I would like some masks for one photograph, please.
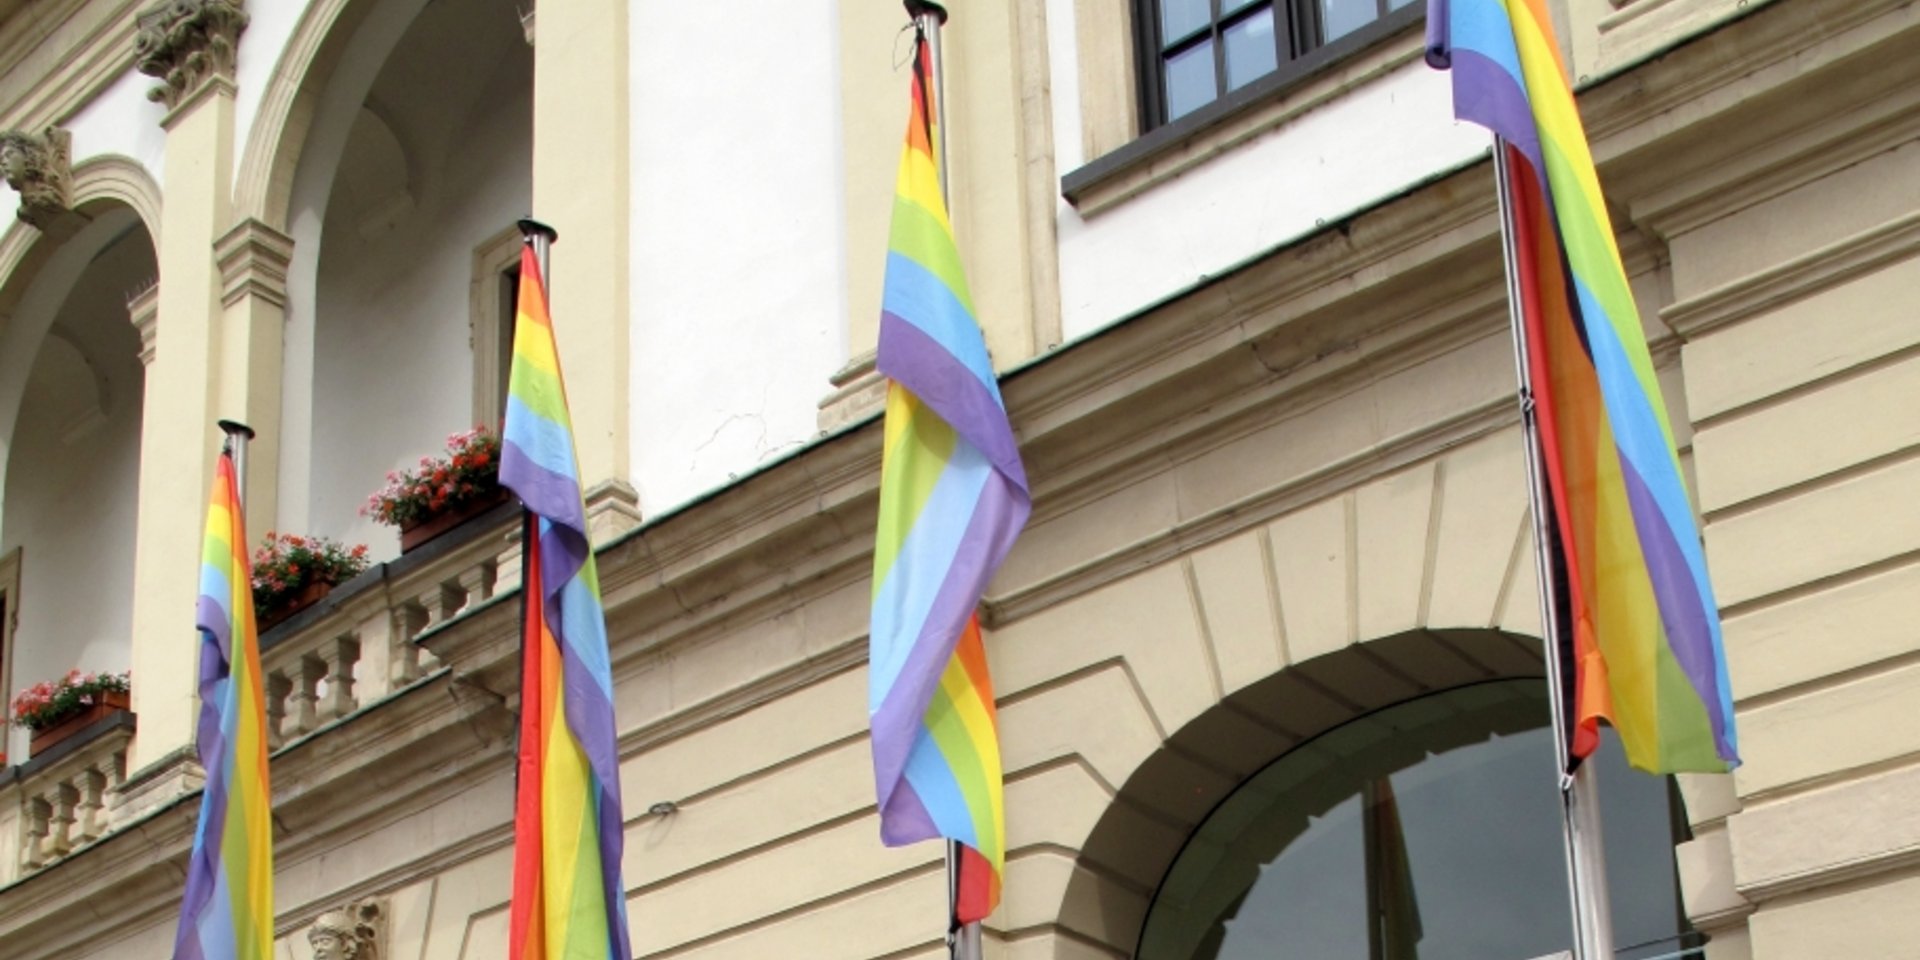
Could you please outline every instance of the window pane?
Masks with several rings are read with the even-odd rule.
[[[1225,46],[1228,90],[1233,90],[1273,71],[1277,65],[1277,50],[1272,9],[1268,8],[1257,13],[1225,30],[1223,36]]]
[[[1160,0],[1162,44],[1170,44],[1190,33],[1208,25],[1211,16],[1209,0]]]
[[[1374,20],[1376,13],[1376,0],[1320,0],[1323,32],[1321,43],[1328,43]]]
[[[1244,782],[1194,832],[1159,886],[1136,955],[1144,960],[1513,960],[1550,955],[1569,947],[1570,930],[1546,698],[1539,680],[1517,680],[1459,689],[1391,707],[1338,727],[1283,756]],[[1622,944],[1643,944],[1621,960],[1667,954],[1680,947],[1684,924],[1675,883],[1667,779],[1629,772],[1611,742],[1592,761],[1605,784],[1601,794],[1616,933]]]
[[[1257,0],[1223,0],[1221,5],[1223,19],[1228,19],[1233,14],[1247,7],[1257,5],[1270,5]]]
[[[1214,72],[1213,44],[1210,39],[1167,59],[1165,65],[1166,120],[1171,121],[1215,99],[1217,95]]]
[[[1395,10],[1411,5],[1416,0],[1388,0],[1388,9]]]

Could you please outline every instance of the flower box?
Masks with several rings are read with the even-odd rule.
[[[34,732],[30,740],[30,755],[38,756],[56,744],[65,740],[99,720],[130,708],[130,693],[109,691],[97,695],[93,703],[82,705],[77,711],[67,714],[64,718]]]
[[[407,553],[476,517],[488,512],[509,500],[510,494],[503,488],[496,488],[491,492],[457,507],[400,526],[401,552]]]
[[[256,629],[262,632],[290,618],[298,612],[311,606],[329,594],[335,585],[329,582],[308,582],[271,608],[258,611],[256,615]]]

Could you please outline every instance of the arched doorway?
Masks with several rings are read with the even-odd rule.
[[[302,26],[327,30],[328,56],[317,57],[303,86],[315,91],[317,105],[310,124],[285,134],[302,149],[291,173],[286,222],[295,250],[289,269],[279,508],[281,527],[369,544],[376,556],[394,552],[395,538],[358,513],[388,471],[412,466],[420,456],[438,453],[447,434],[481,423],[494,404],[479,396],[498,387],[503,325],[501,305],[511,290],[505,261],[517,251],[511,227],[531,206],[532,58],[519,14],[512,4],[436,4],[410,0],[376,0],[347,5],[339,20]]]
[[[1289,751],[1243,782],[1194,830],[1153,896],[1136,955],[1141,960],[1241,960],[1294,957],[1328,960],[1516,960],[1555,956],[1570,947],[1564,860],[1551,763],[1553,751],[1545,689],[1538,680],[1515,678],[1459,687],[1395,704],[1349,721]],[[1676,814],[1667,780],[1629,771],[1616,745],[1596,756],[1616,939],[1620,958],[1674,957],[1690,946],[1673,868]]]
[[[55,680],[70,671],[117,672],[129,669],[131,658],[131,605],[97,602],[100,595],[127,596],[132,588],[145,376],[142,337],[130,320],[130,299],[152,288],[157,276],[155,249],[146,225],[134,209],[117,202],[95,200],[62,223],[58,240],[42,235],[28,264],[7,280],[10,315],[0,321],[0,515],[0,685],[8,695],[35,682]],[[0,752],[16,763],[25,758],[26,730],[10,726]]]

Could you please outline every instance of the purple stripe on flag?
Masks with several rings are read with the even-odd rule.
[[[1444,70],[1450,68],[1452,55],[1450,29],[1450,0],[1428,0],[1426,19],[1426,62],[1434,69]]]
[[[947,572],[895,684],[871,718],[877,790],[882,811],[890,809],[893,790],[905,784],[904,769],[932,695],[963,627],[973,614],[989,575],[1002,562],[1031,509],[1025,493],[997,474],[984,485],[961,543],[961,549]]]
[[[1712,727],[1717,755],[1733,763],[1738,756],[1728,737],[1715,655],[1716,644],[1708,613],[1702,605],[1698,585],[1654,497],[1634,468],[1623,460],[1621,472],[1636,530],[1670,650],[1705,708]]]
[[[900,787],[888,799],[881,809],[881,833],[883,842],[890,846],[910,843],[933,838],[940,834],[930,814],[914,789],[903,777],[900,781]]]
[[[553,523],[584,533],[586,528],[581,490],[578,481],[570,476],[553,472],[540,465],[512,442],[502,442],[500,476],[502,484],[514,492],[528,509]],[[564,581],[565,577],[547,582],[556,584]]]
[[[580,743],[596,778],[602,785],[618,782],[618,757],[612,706],[599,686],[588,679],[587,667],[579,658],[576,650],[556,633],[563,660],[563,676],[566,718],[569,729]]]
[[[227,612],[216,600],[204,594],[199,594],[196,603],[196,622],[199,629],[212,635],[223,662],[231,662],[231,627]],[[208,675],[203,664],[200,676],[202,685],[207,682]]]
[[[1029,488],[1014,438],[1000,399],[977,375],[918,327],[890,312],[883,313],[877,364],[880,373],[900,383],[942,418],[1024,492]]]
[[[187,918],[200,918],[215,892],[215,881],[220,871],[228,797],[228,777],[219,764],[226,746],[220,738],[216,719],[211,745],[207,741],[204,721],[199,749],[207,774],[196,831],[196,839],[191,850],[181,916]],[[178,925],[174,950],[174,960],[204,960],[204,947],[200,944],[197,923],[190,919]],[[214,760],[208,761],[210,745]]]
[[[1542,158],[1538,131],[1533,119],[1529,100],[1515,77],[1496,61],[1475,50],[1454,48],[1451,53],[1456,118],[1477,123],[1495,131],[1529,159],[1544,188],[1545,167]]]

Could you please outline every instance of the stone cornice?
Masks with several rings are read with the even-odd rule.
[[[1624,202],[1633,221],[1669,238],[1737,209],[1780,194],[1911,137],[1916,124],[1913,90],[1920,75],[1920,35],[1901,27],[1907,5],[1899,0],[1865,0],[1836,7],[1818,3],[1777,3],[1581,92],[1580,105],[1609,198]],[[1822,89],[1846,89],[1853,110],[1837,114],[1804,90],[1804,77],[1823,73]]]
[[[277,307],[284,307],[287,298],[286,283],[294,242],[291,238],[256,219],[249,218],[238,224],[216,242],[214,252],[222,283],[222,304],[230,307],[247,296],[257,296]]]
[[[36,130],[71,117],[123,74],[133,64],[137,14],[137,0],[57,0],[40,6],[32,18],[21,17],[16,30],[10,22],[0,33],[0,79],[0,125]]]
[[[239,0],[162,0],[139,14],[135,47],[139,72],[162,80],[149,94],[150,99],[175,109],[198,93],[208,82],[220,77],[232,83],[238,39],[250,20]]]
[[[1671,304],[1661,311],[1661,318],[1682,337],[1689,339],[1733,321],[1771,310],[1920,253],[1920,213],[1911,213],[1777,265]]]

